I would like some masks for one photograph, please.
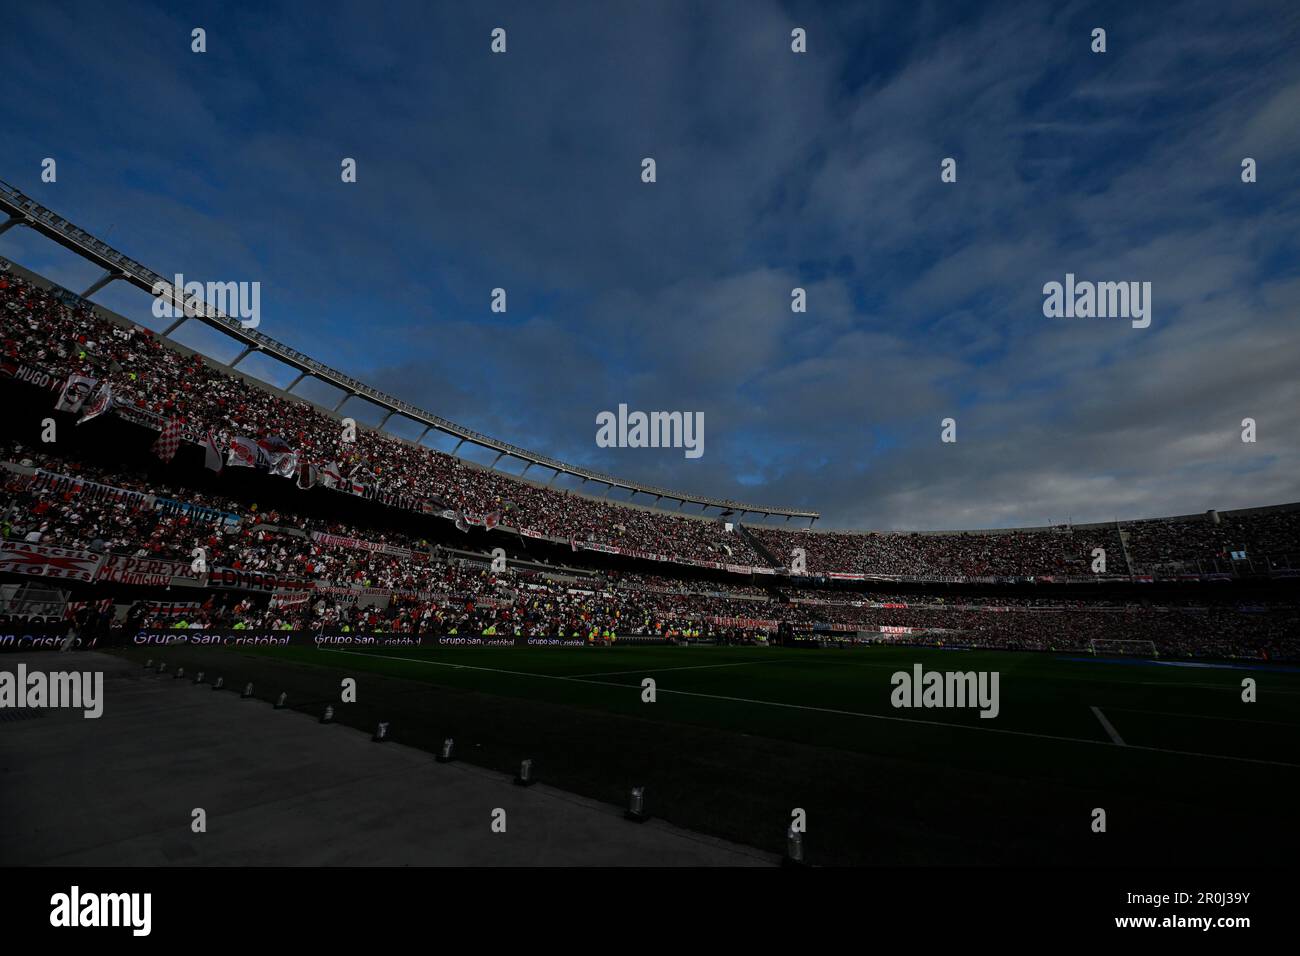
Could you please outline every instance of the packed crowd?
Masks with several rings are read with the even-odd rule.
[[[797,548],[804,554],[808,574],[835,572],[916,577],[1036,577],[1056,575],[1084,575],[1091,572],[1093,548],[1106,548],[1109,573],[1128,574],[1121,546],[1115,531],[1079,533],[1066,529],[1043,532],[1017,532],[933,534],[812,532],[759,527],[748,529],[770,553],[788,556],[791,562]]]
[[[634,636],[743,642],[786,632],[856,634],[866,639],[1044,650],[1084,650],[1095,640],[1151,641],[1162,655],[1300,658],[1300,615],[1295,607],[1275,605],[1263,608],[1128,605],[1111,602],[983,595],[970,597],[827,591],[756,583],[726,583],[631,572],[572,573],[519,567],[494,572],[486,555],[474,560],[454,557],[414,535],[310,518],[282,511],[261,512],[234,499],[150,483],[143,475],[54,457],[12,442],[0,448],[0,459],[19,468],[5,467],[0,532],[7,539],[121,555],[187,560],[195,547],[207,548],[213,564],[268,574],[276,585],[271,593],[173,588],[183,600],[163,602],[119,594],[117,604],[131,603],[126,625],[137,628],[347,631],[450,636],[608,640]],[[217,518],[204,519],[158,507],[159,498],[201,505]]]
[[[1184,520],[1158,519],[1124,523],[1130,556],[1137,567],[1144,570],[1194,571],[1200,570],[1229,572],[1239,560],[1300,569],[1300,509],[1218,513]],[[1234,552],[1245,557],[1234,559]]]
[[[789,567],[797,548],[803,550],[808,574],[844,573],[925,579],[1086,577],[1096,574],[1123,576],[1163,573],[1231,573],[1235,568],[1233,553],[1245,554],[1255,568],[1300,568],[1300,510],[1271,509],[1263,512],[1220,514],[1216,523],[1210,515],[1176,519],[1151,519],[1103,526],[1059,527],[1044,530],[936,533],[851,533],[802,531],[757,527],[747,529],[770,556],[784,556]],[[1104,572],[1097,563],[1097,548],[1105,552]]]
[[[1152,520],[1102,526],[1024,531],[929,534],[816,532],[758,526],[729,529],[721,522],[602,501],[574,493],[545,488],[373,430],[359,429],[354,442],[345,442],[339,420],[307,403],[278,395],[192,355],[183,354],[143,327],[122,328],[83,305],[67,305],[48,291],[0,271],[0,307],[5,361],[38,369],[59,380],[75,372],[108,384],[118,405],[150,415],[156,421],[179,419],[197,435],[213,434],[222,448],[235,436],[282,441],[309,462],[335,464],[351,478],[436,511],[498,518],[500,525],[561,541],[608,546],[690,562],[790,569],[801,552],[807,574],[837,573],[921,579],[959,579],[1085,577],[1096,573],[1096,550],[1104,548],[1107,575],[1241,569],[1232,553],[1245,553],[1268,568],[1283,562],[1300,569],[1300,510],[1221,514],[1218,519]],[[194,520],[160,515],[139,548],[155,555],[205,546],[220,555],[229,542],[226,528],[195,527]],[[37,515],[50,525],[25,529],[24,534],[56,534],[77,542],[114,541],[115,516],[99,525],[75,508],[50,515],[48,501]],[[333,562],[322,573],[392,581],[420,579],[422,572],[395,566],[357,568]],[[291,556],[268,544],[248,553],[245,560],[272,568],[292,563]]]

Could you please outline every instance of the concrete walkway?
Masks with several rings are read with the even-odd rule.
[[[623,820],[621,809],[544,786],[517,787],[503,775],[460,763],[438,764],[429,753],[394,743],[374,744],[366,734],[257,701],[154,673],[107,654],[38,652],[0,656],[0,670],[103,671],[105,713],[95,721],[69,710],[0,711],[0,865],[143,866],[383,865],[516,866],[752,866],[779,863],[768,853],[688,832],[658,821],[636,824]],[[191,832],[193,809],[206,810],[207,833]],[[506,833],[492,833],[493,810],[505,810]]]

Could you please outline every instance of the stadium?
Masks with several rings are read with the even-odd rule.
[[[613,802],[652,766],[662,777],[638,784],[660,801],[659,813],[690,826],[780,852],[785,834],[758,814],[725,814],[688,794],[727,786],[763,793],[769,819],[810,800],[784,790],[773,771],[804,779],[810,754],[762,760],[753,745],[722,745],[712,734],[757,736],[780,754],[786,741],[843,750],[857,764],[925,755],[903,792],[933,791],[921,780],[965,760],[1030,764],[1041,777],[1022,796],[1030,805],[1043,805],[1036,788],[1078,788],[1079,805],[1132,806],[1134,839],[1101,859],[1150,864],[1186,850],[1185,830],[1203,809],[1149,803],[1164,788],[1227,798],[1245,776],[1291,773],[1300,641],[1294,584],[1300,578],[1300,504],[1089,526],[920,534],[827,533],[610,504],[528,482],[359,427],[353,442],[338,411],[278,393],[8,262],[0,290],[4,298],[9,408],[34,408],[28,421],[10,423],[6,467],[6,548],[4,567],[10,644],[73,636],[78,645],[226,676],[233,691],[249,683],[269,700],[285,693],[290,707],[324,708],[328,671],[357,671],[475,694],[482,701],[457,708],[394,700],[335,713],[364,730],[391,721],[393,736],[436,750],[447,736],[476,738],[470,758],[504,771],[513,759],[531,759],[551,780]],[[889,671],[943,666],[961,649],[961,669],[988,667],[1035,688],[994,728],[959,712],[899,715],[880,691]],[[858,837],[824,849],[826,863],[990,862],[980,840],[961,839],[962,809],[945,803],[917,808],[909,826],[941,816],[958,831],[901,842],[879,816]],[[999,839],[997,863],[1096,860],[1086,831],[1061,843],[1065,819],[1037,821],[1042,830],[1024,828],[1028,807],[1011,792],[1027,785],[1019,775],[992,785],[1017,834]],[[12,221],[91,256],[106,274],[151,287],[159,279],[92,236],[9,188],[0,197]],[[412,408],[243,328],[235,320],[189,312],[352,393],[560,473],[569,466],[499,443]],[[618,733],[618,755],[591,756],[614,721],[644,723],[641,680],[657,675],[653,724],[668,726],[639,753]],[[815,514],[725,500],[674,498],[719,514],[816,520]],[[1255,790],[1245,823],[1262,828],[1250,843],[1281,860],[1295,848],[1263,836],[1288,813],[1283,791],[1274,819],[1263,813]],[[821,776],[817,815],[837,819],[862,793],[848,779]],[[561,742],[518,732],[534,722],[532,708],[576,708]],[[1242,676],[1268,681],[1271,699],[1251,712],[1250,734],[1234,714]],[[1247,832],[1224,832],[1224,843],[1199,843],[1186,862],[1237,859]],[[1096,796],[1099,780],[1114,774],[1126,797]],[[69,438],[42,444],[38,434],[48,418]],[[1105,573],[1094,571],[1094,548],[1113,555]],[[807,557],[800,572],[781,565],[797,549]],[[1151,776],[1136,802],[1129,773]],[[658,502],[673,491],[628,485]],[[704,755],[723,762],[706,775]]]
[[[0,676],[0,753],[12,825],[0,837],[3,867],[563,866],[1213,868],[1290,866],[1300,848],[1293,815],[1300,774],[1300,512],[1291,447],[1211,471],[1251,442],[1270,408],[1239,410],[1220,389],[1227,439],[1198,449],[1142,499],[1117,492],[1137,460],[1101,450],[1093,473],[1040,493],[1029,481],[985,498],[987,458],[946,471],[928,449],[901,465],[935,481],[866,506],[851,484],[887,464],[902,426],[876,423],[868,464],[808,450],[841,425],[764,407],[765,446],[748,438],[759,422],[684,389],[676,411],[642,412],[641,373],[626,372],[627,396],[593,395],[595,442],[559,441],[573,386],[569,339],[552,325],[515,324],[495,287],[489,340],[449,322],[428,345],[417,317],[401,316],[336,339],[302,287],[298,319],[257,282],[194,282],[218,253],[110,239],[155,216],[125,187],[60,189],[26,170],[0,185],[0,469]],[[982,441],[996,412],[1031,400],[1048,410],[1024,430],[1063,432],[1066,370],[1038,355],[1023,394],[977,383],[931,433],[930,447]],[[357,268],[329,288],[347,309],[409,266],[358,253]],[[906,420],[927,372],[911,369],[872,396]],[[732,398],[752,393],[747,373],[729,379],[739,339],[706,367]],[[59,702],[57,669],[96,673],[93,722],[90,690]],[[408,369],[406,353],[462,366],[475,385]],[[1155,352],[1138,389],[1184,388]],[[482,341],[536,355],[503,377]],[[1294,306],[1294,259],[1273,277],[1279,314]],[[1016,521],[1044,500],[1084,520]],[[434,268],[450,288],[474,268],[454,254]],[[1100,334],[1145,334],[1151,311]],[[228,236],[242,230],[235,211],[208,213]],[[1105,369],[1147,345],[1106,346]],[[808,266],[812,288],[848,271]],[[611,315],[610,351],[634,319]],[[806,349],[800,330],[786,330],[781,348]],[[948,515],[973,515],[971,526],[944,529]],[[648,349],[644,379],[661,371]],[[519,427],[488,435],[485,421]]]

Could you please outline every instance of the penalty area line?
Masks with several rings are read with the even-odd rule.
[[[1108,741],[981,726],[859,712],[775,701],[769,701],[663,688],[657,688],[657,693],[750,704],[754,705],[855,717],[865,719],[949,729],[973,731],[1097,746],[1113,746]],[[561,681],[628,690],[640,690],[635,684],[617,683],[584,678],[517,671],[391,655],[384,655],[331,648],[321,648],[330,653],[472,670],[538,679]],[[1125,750],[1152,752],[1181,756],[1223,760],[1300,769],[1300,764],[1288,762],[1224,754],[1196,752],[1140,745],[1125,745]]]
[[[1098,707],[1094,706],[1089,707],[1107,733],[1110,737],[1113,743],[1121,747],[1126,746],[1125,742],[1108,719]]]

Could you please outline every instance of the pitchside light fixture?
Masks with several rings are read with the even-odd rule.
[[[535,781],[532,775],[532,766],[533,760],[531,758],[522,760],[519,771],[514,781],[515,784],[521,786],[531,786]]]
[[[374,742],[384,742],[387,738],[389,722],[379,722],[375,733],[371,740]]]
[[[625,819],[639,823],[644,822],[649,818],[644,809],[644,786],[638,786],[631,789],[628,808],[625,812]]]
[[[442,763],[450,762],[454,760],[454,739],[449,737],[444,740],[440,753],[436,755],[437,762]]]

